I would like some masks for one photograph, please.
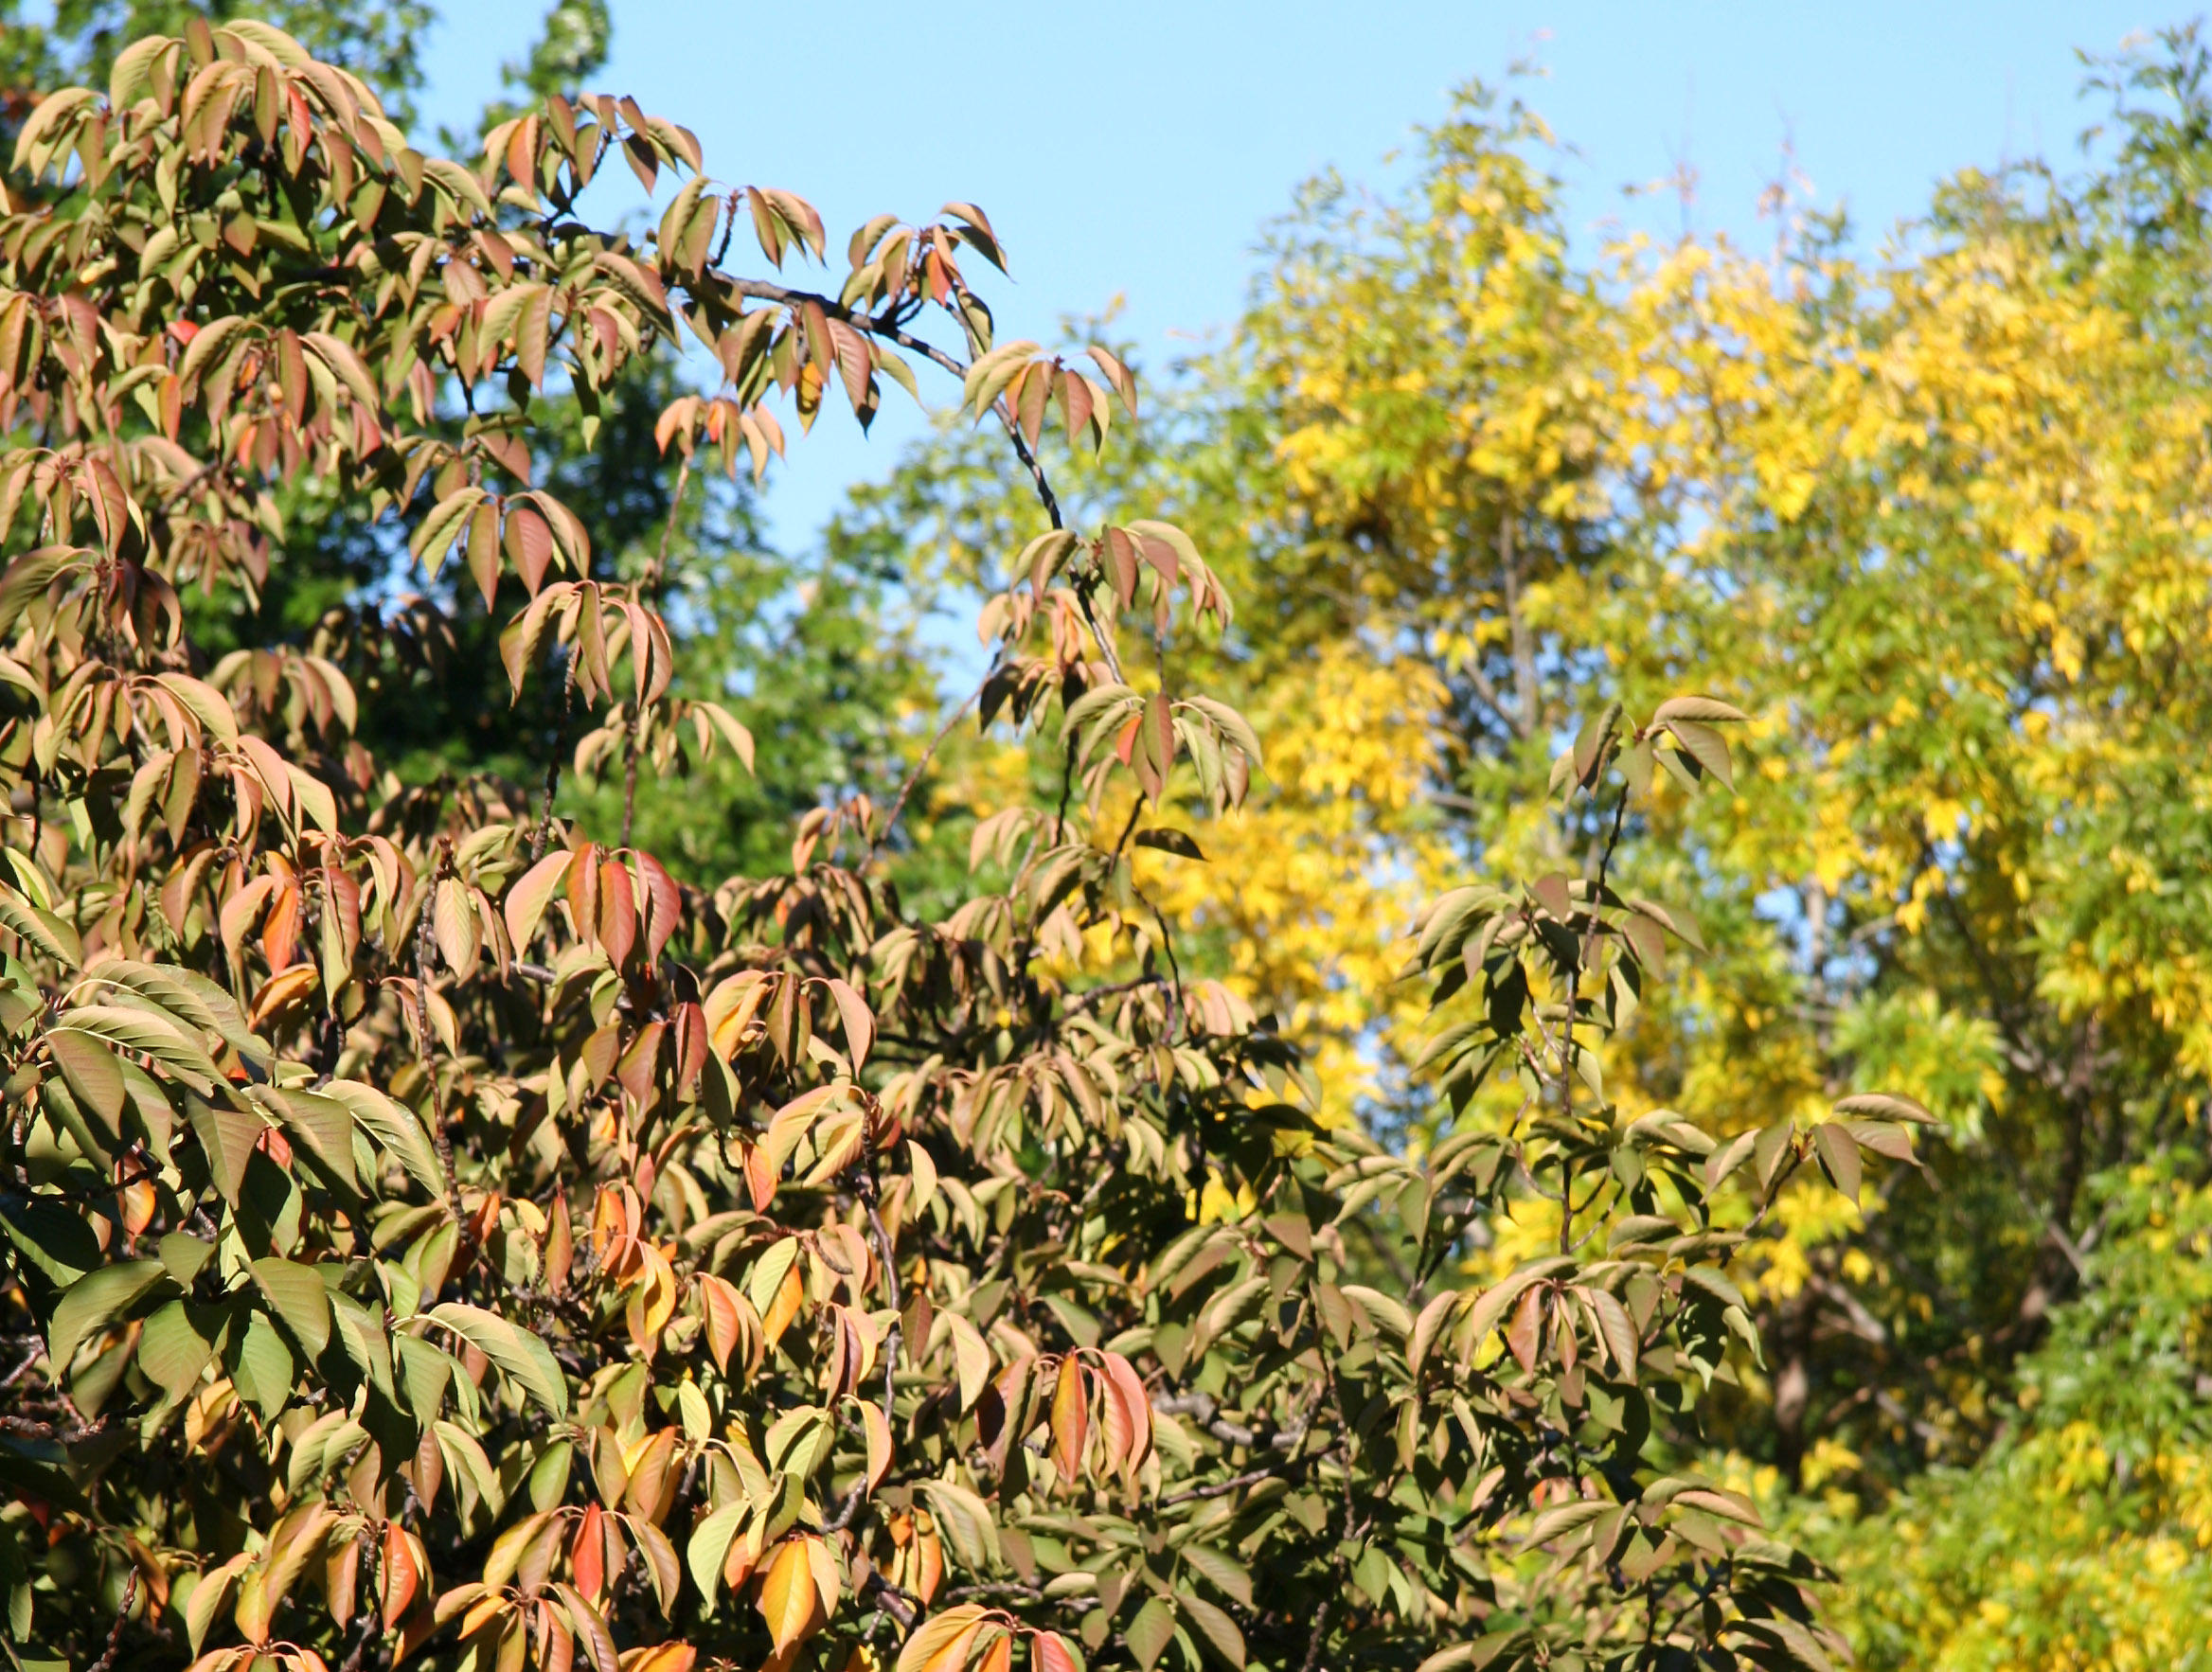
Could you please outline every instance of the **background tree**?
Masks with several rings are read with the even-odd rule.
[[[7,88],[9,141],[43,89],[68,82],[104,82],[122,45],[152,32],[181,30],[193,17],[218,24],[251,9],[368,84],[402,124],[412,119],[411,98],[423,85],[420,45],[436,9],[422,0],[332,0],[329,5],[286,0],[249,9],[219,0],[213,5],[179,5],[172,0],[60,0],[52,6],[27,7],[20,0],[0,7],[0,84]],[[562,4],[553,15],[575,13],[603,19],[603,10]],[[551,30],[540,54],[576,50],[554,43]],[[584,31],[562,29],[563,44]],[[603,62],[604,24],[598,35]]]
[[[1716,952],[1645,1005],[1605,1083],[1627,1108],[1697,1107],[1732,1132],[1771,1131],[1856,1087],[1906,1086],[1944,1117],[1947,1142],[1857,1206],[1787,1191],[1739,1262],[1768,1370],[1706,1407],[1705,1440],[1842,1553],[1860,1642],[1882,1664],[1971,1664],[2003,1642],[2034,1665],[2158,1620],[2182,1634],[2204,1575],[2185,1492],[2203,1456],[2181,1269],[2133,1337],[2108,1323],[2179,1247],[2203,1183],[2203,696],[2190,656],[2207,582],[2203,528],[2204,46],[2185,28],[2090,75],[2113,108],[2084,173],[1961,174],[1881,262],[1848,258],[1842,225],[1791,206],[1768,260],[1716,240],[1631,241],[1572,259],[1542,123],[1505,95],[1476,88],[1423,142],[1418,177],[1388,197],[1318,181],[1278,229],[1235,339],[1147,409],[1144,436],[1070,490],[1151,496],[1191,528],[1240,606],[1217,677],[1269,723],[1270,763],[1245,810],[1206,835],[1251,888],[1159,885],[1171,912],[1240,932],[1190,943],[1190,964],[1283,1014],[1287,1031],[1330,1066],[1329,1115],[1418,1147],[1436,1142],[1436,1108],[1407,1072],[1428,1040],[1417,1007],[1369,998],[1411,902],[1465,865],[1534,868],[1588,852],[1600,831],[1546,818],[1528,768],[1608,699],[1640,712],[1685,685],[1714,691],[1751,713],[1728,794],[1632,812],[1623,888],[1694,904]],[[964,440],[919,454],[855,515],[933,533],[910,561],[930,575],[985,560],[1021,490]],[[1474,1226],[1473,1271],[1505,1271],[1557,1233],[1539,1201]],[[2097,1331],[2092,1382],[2143,1399],[2049,1394]],[[2049,1460],[2068,1447],[2067,1492],[2099,1494],[2058,1536]],[[2115,1289],[2059,1327],[2054,1308],[2105,1279]]]

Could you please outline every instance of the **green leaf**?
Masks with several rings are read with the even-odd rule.
[[[1748,722],[1749,717],[1735,706],[1709,697],[1692,695],[1668,699],[1659,704],[1652,717],[1652,725],[1664,724],[1678,720],[1707,723],[1725,722]]]
[[[727,1552],[750,1507],[745,1500],[739,1499],[721,1505],[701,1521],[691,1535],[687,1547],[687,1563],[702,1595],[710,1600],[716,1595]]]
[[[445,1461],[449,1476],[460,1486],[465,1500],[481,1500],[495,1517],[505,1506],[505,1495],[496,1473],[478,1441],[453,1422],[438,1420],[432,1425],[438,1450]]]
[[[1598,1325],[1599,1333],[1622,1378],[1632,1383],[1636,1378],[1640,1346],[1638,1334],[1626,1308],[1615,1296],[1603,1290],[1595,1290],[1589,1292],[1591,1307]]]
[[[250,1159],[268,1124],[259,1112],[223,1103],[212,1104],[188,1095],[186,1100],[186,1116],[207,1159],[211,1180],[226,1202],[235,1207],[239,1202],[241,1186]]]
[[[23,1257],[59,1290],[66,1289],[101,1265],[102,1255],[97,1235],[83,1217],[51,1197],[34,1197],[27,1201],[0,1201],[0,1222]]]
[[[440,1201],[449,1191],[446,1174],[427,1131],[415,1114],[403,1105],[376,1089],[352,1080],[335,1079],[326,1082],[321,1094],[349,1111],[354,1120],[405,1169],[406,1173]]]
[[[603,251],[593,257],[595,266],[615,290],[646,314],[649,321],[664,328],[671,322],[665,290],[656,275],[640,264],[615,253]]]
[[[269,1088],[259,1094],[276,1107],[285,1130],[318,1164],[321,1170],[348,1194],[358,1194],[351,1138],[353,1123],[348,1106],[334,1097],[308,1091]]]
[[[918,1489],[927,1498],[932,1511],[963,1564],[979,1574],[998,1565],[1000,1550],[996,1524],[986,1503],[974,1493],[950,1481],[932,1480],[919,1483]]]
[[[348,345],[327,332],[310,331],[302,334],[303,343],[325,363],[361,406],[372,415],[382,409],[375,385],[358,353]]]
[[[1717,1269],[1709,1266],[1694,1266],[1685,1270],[1682,1274],[1685,1283],[1701,1289],[1726,1307],[1744,1307],[1746,1304],[1740,1292],[1731,1281]]]
[[[1192,837],[1183,831],[1169,827],[1155,827],[1139,831],[1133,839],[1136,845],[1161,850],[1204,863],[1205,857]]]
[[[140,1053],[205,1097],[222,1075],[202,1042],[177,1019],[148,1000],[122,1004],[80,1005],[67,1011],[62,1019],[66,1028],[86,1034],[105,1043],[111,1050]]]
[[[245,1019],[228,993],[203,975],[166,964],[139,964],[123,959],[99,966],[99,981],[135,996],[181,1026],[212,1034],[242,1055],[266,1055],[245,1025]]]
[[[472,511],[487,497],[483,489],[467,486],[434,506],[421,520],[409,543],[411,553],[434,578]]]
[[[119,1133],[125,1101],[125,1083],[120,1063],[112,1048],[91,1034],[70,1027],[56,1027],[46,1035],[47,1048],[80,1106],[97,1115],[112,1133]]]
[[[434,1307],[427,1317],[433,1322],[444,1325],[480,1349],[555,1418],[567,1416],[568,1390],[559,1364],[542,1340],[532,1332],[488,1310],[462,1303],[446,1303]]]
[[[492,217],[492,209],[482,187],[473,174],[458,164],[442,157],[425,156],[422,167],[423,176],[454,202],[456,207],[465,205],[489,222]]]
[[[67,1132],[86,1157],[96,1159],[119,1157],[123,1147],[116,1133],[103,1127],[96,1129],[62,1076],[46,1079],[38,1090],[38,1106],[53,1126]]]
[[[1198,1596],[1184,1592],[1178,1599],[1179,1608],[1187,1614],[1216,1649],[1234,1666],[1240,1669],[1245,1665],[1246,1646],[1243,1635],[1234,1620],[1226,1611]]]
[[[154,1311],[143,1327],[136,1351],[139,1370],[162,1391],[168,1402],[174,1404],[189,1395],[214,1353],[216,1343],[212,1330],[202,1328],[203,1323],[213,1324],[223,1309],[202,1307],[180,1298]]]
[[[159,35],[150,35],[134,42],[116,54],[111,72],[109,93],[111,109],[116,113],[127,111],[152,87],[152,64],[161,53],[170,47],[171,41]]]
[[[341,1409],[328,1412],[294,1440],[286,1469],[287,1489],[295,1502],[328,1474],[342,1467],[348,1454],[367,1439],[366,1431]]]
[[[1836,1113],[1867,1115],[1888,1120],[1933,1126],[1940,1124],[1938,1117],[1915,1099],[1897,1094],[1856,1094],[1838,1100],[1834,1106]]]
[[[1522,1269],[1482,1293],[1473,1306],[1468,1329],[1469,1339],[1480,1343],[1498,1325],[1510,1306],[1529,1286],[1573,1265],[1573,1260],[1562,1256],[1552,1256]]]
[[[1128,1646],[1145,1672],[1151,1672],[1172,1637],[1175,1624],[1175,1605],[1168,1598],[1155,1595],[1147,1601],[1132,1621],[1125,1634]]]
[[[262,1313],[256,1311],[246,1313],[243,1329],[234,1328],[225,1339],[224,1361],[241,1397],[254,1406],[266,1421],[274,1421],[289,1404],[296,1370],[294,1357],[280,1334]]]
[[[573,1457],[573,1443],[565,1439],[553,1439],[532,1464],[527,1479],[528,1488],[533,1505],[539,1512],[548,1512],[560,1504],[564,1498]]]
[[[124,1315],[141,1296],[167,1274],[160,1260],[146,1259],[115,1263],[89,1273],[71,1286],[59,1301],[46,1332],[50,1360],[58,1376],[64,1370],[82,1343]]]
[[[524,955],[537,931],[546,908],[565,880],[573,855],[563,848],[547,854],[510,885],[502,910],[516,956]]]
[[[1184,1547],[1181,1554],[1185,1561],[1241,1606],[1250,1607],[1253,1599],[1250,1574],[1242,1564],[1225,1554],[1207,1545],[1195,1544]]]
[[[1837,1188],[1854,1203],[1858,1203],[1863,1177],[1863,1168],[1857,1142],[1847,1127],[1839,1122],[1829,1122],[1815,1128],[1812,1135],[1822,1162]]]
[[[404,1334],[395,1337],[401,1382],[404,1389],[407,1408],[425,1424],[438,1417],[455,1363],[454,1358],[431,1343]]]
[[[1669,720],[1668,728],[1686,754],[1704,771],[1712,774],[1726,788],[1733,789],[1730,753],[1725,739],[1707,726],[1687,720]]]
[[[1024,339],[1000,346],[978,357],[964,374],[962,405],[972,410],[979,420],[1029,358],[1042,350],[1038,342]]]
[[[335,1333],[348,1359],[365,1373],[376,1389],[388,1402],[393,1396],[390,1335],[384,1307],[380,1304],[372,1307],[352,1299],[342,1290],[331,1291],[329,1296],[337,1325]]]
[[[945,1315],[954,1348],[959,1396],[959,1411],[972,1410],[990,1378],[991,1359],[988,1343],[970,1320],[954,1312]]]
[[[0,928],[11,932],[66,969],[75,969],[82,960],[81,943],[75,930],[50,912],[37,906],[12,887],[0,882]]]
[[[1543,1544],[1565,1533],[1594,1521],[1614,1506],[1602,1500],[1578,1500],[1552,1506],[1539,1515],[1529,1527],[1526,1539],[1530,1545]]]
[[[748,1278],[747,1297],[757,1312],[764,1316],[770,1309],[786,1275],[791,1270],[799,1251],[799,1243],[795,1237],[784,1237],[770,1246],[756,1262]]]
[[[277,1317],[309,1361],[319,1358],[330,1341],[331,1313],[328,1291],[315,1267],[276,1257],[266,1257],[251,1261],[251,1273]]]
[[[217,1253],[214,1245],[187,1233],[177,1232],[162,1236],[157,1246],[158,1255],[173,1278],[182,1285],[189,1287],[205,1264]]]
[[[0,1487],[9,1488],[9,1494],[38,1498],[80,1515],[89,1508],[81,1493],[63,1469],[66,1453],[54,1442],[27,1440],[0,1433]],[[28,1672],[29,1661],[21,1662]],[[50,1663],[58,1667],[64,1663]]]

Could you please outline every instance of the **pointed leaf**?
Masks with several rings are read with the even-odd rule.
[[[46,1332],[50,1358],[57,1375],[64,1369],[82,1343],[118,1319],[149,1290],[165,1276],[166,1269],[158,1259],[117,1262],[87,1274],[67,1290],[57,1304]]]
[[[539,1336],[485,1309],[461,1303],[443,1303],[431,1310],[430,1319],[448,1327],[481,1351],[508,1375],[555,1418],[566,1417],[568,1408],[568,1389],[558,1362]]]

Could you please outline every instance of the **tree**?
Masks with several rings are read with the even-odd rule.
[[[21,1361],[0,1453],[9,1641],[80,1663],[351,1668],[415,1656],[484,1667],[879,1664],[927,1672],[1115,1663],[1289,1666],[1824,1663],[1808,1560],[1762,1533],[1747,1499],[1693,1474],[1695,1411],[1747,1370],[1755,1332],[1725,1267],[1794,1176],[1860,1188],[1863,1151],[1909,1160],[1912,1103],[1864,1097],[1800,1129],[1721,1146],[1680,1114],[1629,1114],[1606,1091],[1611,1045],[1688,919],[1614,885],[1631,803],[1727,774],[1728,704],[1699,696],[1596,716],[1553,775],[1589,864],[1443,895],[1410,949],[1439,1010],[1429,1061],[1454,1109],[1491,1079],[1519,1112],[1408,1156],[1317,1120],[1311,1071],[1270,1018],[1185,969],[1130,855],[1200,863],[1184,821],[1242,801],[1262,747],[1240,713],[1185,679],[1165,640],[1224,628],[1231,602],[1186,532],[1144,516],[1068,531],[1036,454],[1046,420],[1098,444],[1136,386],[1109,351],[1074,363],[998,337],[966,269],[1000,259],[982,210],[863,226],[835,295],[732,272],[729,247],[749,232],[772,265],[828,249],[812,207],[779,188],[716,188],[687,131],[615,98],[553,96],[492,127],[472,164],[415,151],[367,84],[265,24],[196,22],[117,51],[108,87],[50,93],[24,121],[0,227],[2,774],[5,777],[6,1296]],[[1044,522],[989,606],[984,721],[1039,740],[1055,772],[982,820],[965,898],[908,914],[884,867],[907,798],[817,807],[799,821],[789,871],[693,887],[630,838],[477,772],[404,783],[365,743],[408,700],[392,644],[241,643],[210,664],[195,625],[283,575],[287,483],[468,583],[419,606],[428,637],[482,607],[512,697],[557,685],[565,724],[539,752],[671,777],[752,739],[679,673],[668,618],[672,544],[618,579],[529,451],[548,387],[573,401],[587,446],[689,335],[712,351],[720,386],[668,400],[655,430],[688,476],[780,447],[771,399],[869,413],[916,361],[957,376],[962,405],[1003,429]],[[1471,1226],[1550,1200],[1556,1246],[1494,1286],[1457,1270]],[[591,230],[576,199],[617,151],[647,188],[680,182],[642,240]],[[1120,654],[1152,634],[1157,683]]]
[[[1073,491],[1151,500],[1189,529],[1240,607],[1208,673],[1264,726],[1272,771],[1204,843],[1246,885],[1226,892],[1170,874],[1154,892],[1171,920],[1239,931],[1186,944],[1186,965],[1281,1013],[1287,1035],[1330,1067],[1329,1115],[1416,1147],[1439,1142],[1436,1105],[1411,1072],[1430,1035],[1418,1005],[1378,1003],[1373,981],[1409,900],[1469,867],[1538,872],[1588,850],[1596,831],[1552,819],[1531,772],[1557,736],[1613,700],[1640,714],[1688,685],[1750,713],[1725,792],[1632,810],[1622,891],[1694,905],[1714,952],[1646,1004],[1607,1066],[1607,1093],[1632,1110],[1692,1106],[1724,1136],[1781,1132],[1857,1088],[1903,1087],[1943,1116],[1945,1142],[1852,1209],[1823,1190],[1787,1191],[1735,1263],[1766,1365],[1703,1409],[1715,1461],[1839,1561],[1861,1650],[1887,1664],[1971,1664],[1994,1643],[2057,1645],[2111,1603],[2113,1643],[2188,1630],[2206,1573],[2185,1488],[2206,1456],[2194,1425],[2162,1421],[2148,1444],[2137,1414],[2196,1400],[2195,1364],[2168,1321],[2195,1305],[2166,1226],[2194,1223],[2206,1102],[2202,736],[2207,698],[2190,645],[2211,580],[2203,551],[2205,48],[2187,28],[2092,73],[2114,108],[2085,171],[1960,175],[1880,262],[1848,258],[1833,219],[1795,213],[1765,260],[1716,240],[1629,241],[1572,259],[1543,124],[1503,93],[1475,87],[1421,141],[1418,172],[1394,195],[1318,182],[1276,229],[1238,334]],[[1022,482],[959,439],[917,455],[861,518],[954,532],[911,562],[931,572],[1004,543]],[[1476,1267],[1503,1275],[1557,1230],[1525,1202],[1486,1221]],[[2094,1325],[2098,1396],[2052,1398]],[[2062,1451],[2080,1518],[2056,1524],[2048,1469]],[[2140,1305],[2140,1335],[2110,1323]]]

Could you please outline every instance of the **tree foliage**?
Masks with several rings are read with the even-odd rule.
[[[1239,329],[1149,409],[1129,449],[1056,462],[1077,494],[1151,499],[1190,531],[1239,604],[1236,630],[1196,655],[1266,734],[1270,772],[1203,840],[1232,886],[1162,864],[1144,877],[1200,970],[1270,1009],[1324,1072],[1324,1114],[1416,1152],[1511,1115],[1518,1094],[1485,1091],[1451,1124],[1414,1068],[1433,1034],[1419,1005],[1378,982],[1418,901],[1462,878],[1570,869],[1604,831],[1587,812],[1562,823],[1537,789],[1557,741],[1612,701],[1641,716],[1686,686],[1747,713],[1721,795],[1654,794],[1630,810],[1620,889],[1694,907],[1713,952],[1645,1002],[1606,1059],[1606,1094],[1630,1112],[1690,1107],[1723,1139],[1773,1144],[1854,1091],[1908,1090],[1942,1119],[1942,1143],[1856,1201],[1788,1187],[1734,1264],[1764,1364],[1702,1409],[1709,1463],[1838,1560],[1860,1652],[1880,1665],[2075,1664],[2132,1644],[2188,1645],[2206,1573],[2188,1484],[2202,1467],[2190,1247],[2207,1106],[2202,657],[2204,596],[2207,50],[2182,28],[2089,74],[2110,111],[2078,175],[2037,164],[1956,177],[1878,259],[1850,257],[1840,222],[1778,194],[1775,245],[1757,257],[1722,239],[1622,239],[1581,256],[1566,231],[1549,133],[1507,90],[1470,88],[1389,194],[1316,180],[1275,228]],[[866,527],[914,529],[918,572],[984,573],[1019,516],[1021,480],[958,435],[919,453],[848,514]],[[1557,1236],[1556,1208],[1525,1193],[1479,1224],[1469,1272],[1501,1278]],[[945,800],[988,778],[987,762],[948,774]]]
[[[1631,825],[1730,774],[1739,707],[1704,695],[1597,705],[1552,773],[1554,862],[1441,892],[1401,952],[1434,1018],[1418,1068],[1463,1128],[1395,1152],[1329,1112],[1296,1041],[1232,986],[1186,969],[1143,864],[1189,868],[1264,769],[1260,736],[1205,680],[1222,666],[1235,592],[1187,531],[1137,505],[1065,528],[1039,449],[1106,446],[1139,404],[1121,360],[1003,340],[970,280],[1002,257],[980,208],[860,227],[834,293],[740,272],[830,258],[821,218],[788,190],[714,184],[689,132],[620,98],[546,93],[462,160],[415,149],[368,83],[264,23],[194,21],[116,51],[106,86],[50,92],[21,123],[0,222],[0,654],[8,1306],[19,1345],[1,1454],[7,1637],[19,1658],[225,1668],[424,1663],[675,1672],[696,1665],[1084,1666],[1827,1665],[1812,1562],[1769,1533],[1745,1494],[1696,1472],[1703,1413],[1755,1375],[1758,1335],[1732,1263],[1784,1201],[1910,1161],[1917,1103],[1867,1094],[1723,1142],[1685,1115],[1624,1100],[1618,1071],[1664,963],[1702,938],[1689,913],[1623,885]],[[830,403],[859,416],[939,373],[1016,459],[1033,506],[980,620],[992,655],[980,718],[1051,764],[977,811],[969,880],[909,911],[888,871],[909,792],[816,806],[796,823],[787,868],[697,886],[634,838],[632,801],[556,817],[555,772],[672,780],[758,747],[715,691],[681,679],[672,540],[612,575],[573,483],[532,447],[569,412],[587,451],[653,389],[669,531],[695,474],[758,471]],[[513,737],[544,784],[473,769],[403,779],[373,747],[402,725],[411,655],[474,620],[509,702],[558,691],[557,724]],[[291,559],[302,493],[451,585],[423,593],[405,633],[355,596],[302,632],[252,635]],[[593,229],[578,198],[617,158],[660,203],[642,236]],[[1464,1262],[1490,1226],[1551,1203],[1543,1253],[1487,1285]],[[687,340],[710,358],[704,389],[656,383]]]

